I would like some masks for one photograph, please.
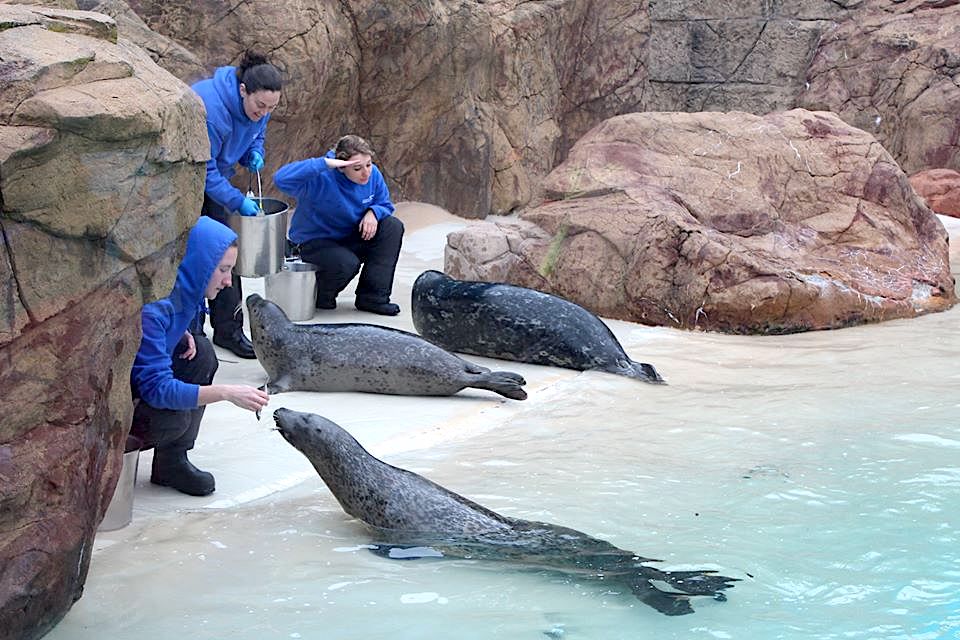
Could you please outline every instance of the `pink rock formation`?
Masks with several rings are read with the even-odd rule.
[[[957,64],[956,53],[960,48],[960,4],[954,0],[875,0],[863,4],[833,30],[826,33],[810,63],[805,90],[799,95],[798,106],[833,111],[848,123],[874,134],[909,175],[932,167],[960,170],[960,122],[955,115],[960,109],[960,88],[954,82]]]
[[[947,169],[932,169],[926,171],[922,171],[910,176],[909,181],[913,188],[926,202],[929,207],[936,213],[960,218],[960,172]]]
[[[604,316],[652,324],[740,333],[779,333],[840,327],[946,309],[956,302],[945,229],[910,187],[905,175],[877,141],[831,114],[796,110],[759,117],[743,113],[639,113],[610,118],[583,137],[545,182],[549,200],[521,214],[521,222],[474,225],[448,239],[445,269],[458,278],[506,281],[562,295]]]

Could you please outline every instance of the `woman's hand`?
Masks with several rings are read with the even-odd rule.
[[[328,168],[334,169],[335,168],[341,168],[355,166],[363,164],[365,161],[361,158],[355,158],[350,160],[346,160],[337,158],[323,157],[324,160]]]
[[[199,392],[199,405],[205,405],[222,400],[226,400],[241,408],[254,412],[259,412],[265,407],[269,400],[269,396],[266,391],[246,385],[225,385],[218,384],[201,386]]]
[[[196,343],[194,337],[188,330],[185,334],[187,345],[186,349],[181,353],[180,358],[184,359],[191,360],[197,355]]]
[[[359,230],[361,237],[364,241],[370,241],[375,235],[378,228],[378,221],[375,215],[371,209],[367,209],[366,213],[361,220],[359,226]]]

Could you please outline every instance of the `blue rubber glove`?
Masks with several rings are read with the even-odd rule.
[[[243,216],[256,216],[261,211],[259,206],[252,198],[244,198],[238,210],[239,214]]]
[[[258,172],[264,167],[264,159],[262,154],[257,151],[251,151],[246,166],[251,172]]]

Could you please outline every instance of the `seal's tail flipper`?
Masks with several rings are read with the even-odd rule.
[[[522,387],[526,382],[524,378],[518,374],[500,371],[494,371],[481,374],[474,380],[470,384],[471,387],[490,390],[510,399],[523,400],[527,398],[527,394]]]
[[[648,579],[639,574],[631,574],[629,581],[630,589],[641,601],[664,614],[670,616],[686,615],[695,612],[686,595],[681,594],[665,592],[652,585]]]
[[[657,384],[666,384],[665,381],[651,364],[634,361],[631,361],[633,372],[630,377],[642,380],[646,382]]]
[[[443,553],[440,551],[428,546],[405,546],[385,544],[378,543],[370,546],[369,550],[374,554],[384,558],[398,560],[409,560],[425,558],[440,558],[444,557]]]
[[[713,570],[702,570],[700,571],[663,571],[662,579],[673,587],[691,595],[706,595],[715,597],[723,590],[735,586],[731,583],[740,579],[715,574]]]

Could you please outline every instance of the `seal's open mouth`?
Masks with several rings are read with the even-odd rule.
[[[274,430],[278,431],[284,438],[286,440],[292,444],[290,431],[286,429],[282,421],[282,416],[283,408],[280,408],[274,411],[273,416],[275,422],[275,426]]]

